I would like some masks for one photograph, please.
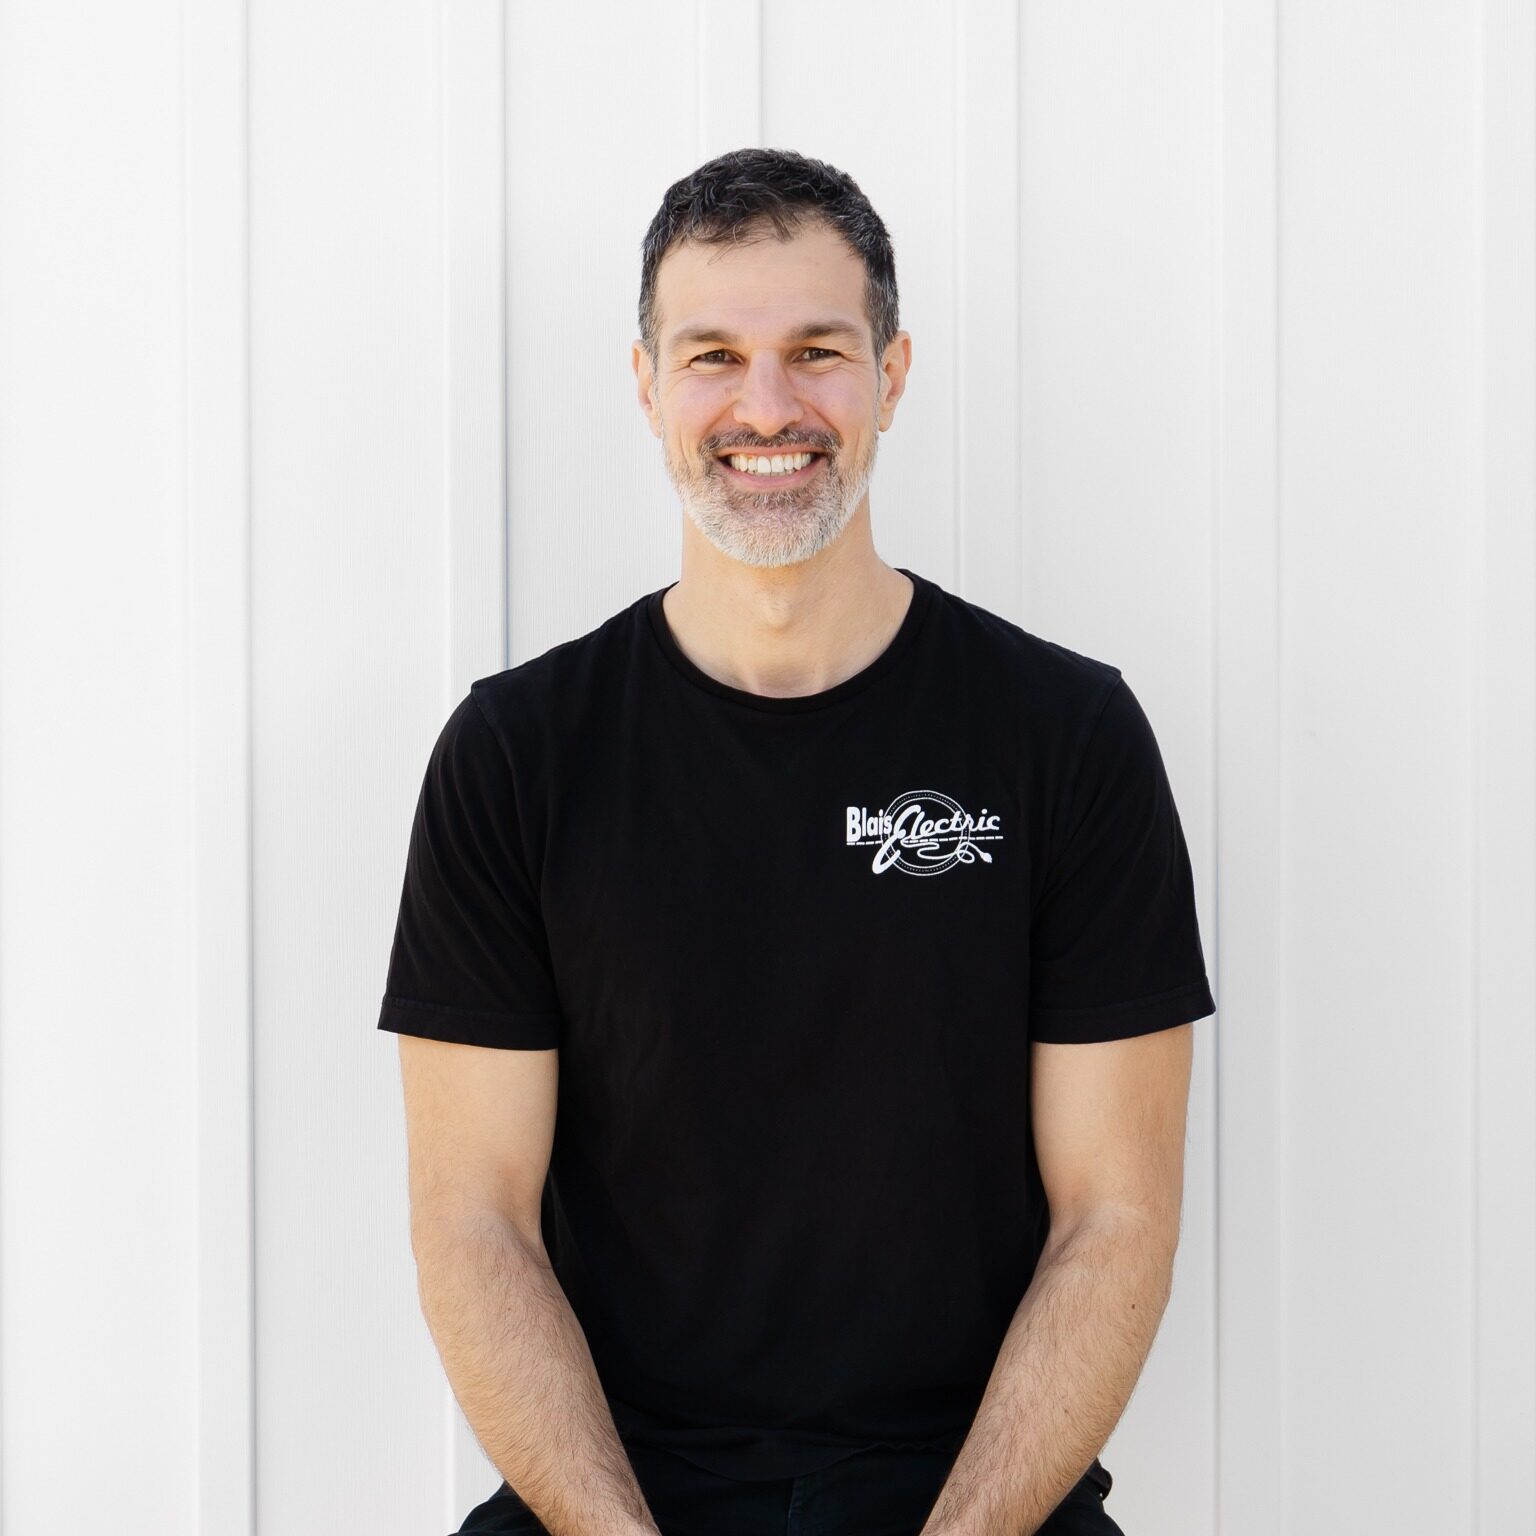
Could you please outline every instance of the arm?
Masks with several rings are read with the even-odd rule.
[[[411,1231],[421,1306],[456,1397],[477,1438],[506,1481],[554,1536],[656,1536],[657,1530],[615,1427],[583,1332],[551,1268],[540,1231],[540,1205],[554,1131],[558,1051],[486,1048],[401,1035],[400,1045],[409,1145]]]
[[[1043,1256],[1007,1331],[973,1425],[919,1536],[1031,1536],[1079,1480],[1118,1422],[1144,1365],[1169,1297],[1182,1206],[1183,1156],[1193,1027],[1187,1024],[1121,1040],[1032,1046],[1032,1107],[1037,1154],[1052,1216]]]

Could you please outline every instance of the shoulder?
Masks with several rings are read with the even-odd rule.
[[[640,625],[647,622],[644,609],[648,593],[582,634],[560,642],[518,664],[476,679],[470,684],[467,702],[472,700],[509,747],[532,732],[543,737],[596,705],[605,691],[614,686],[632,659]]]
[[[942,630],[955,650],[956,665],[977,669],[1005,692],[1031,729],[1069,737],[1091,729],[1122,681],[1119,666],[1038,634],[974,602],[942,589],[937,595]]]

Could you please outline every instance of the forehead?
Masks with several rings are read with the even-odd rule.
[[[708,246],[685,241],[669,250],[658,267],[655,294],[661,344],[665,348],[680,330],[704,328],[766,339],[812,320],[842,319],[865,330],[865,269],[862,261],[842,237],[822,223],[804,226],[787,242],[755,233],[749,241]]]

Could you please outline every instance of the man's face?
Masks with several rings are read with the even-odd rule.
[[[865,269],[858,255],[828,226],[814,221],[789,241],[756,237],[738,245],[704,246],[686,242],[669,250],[657,272],[658,356],[655,372],[638,341],[633,356],[642,404],[663,446],[668,473],[693,524],[724,555],[754,567],[784,566],[808,559],[837,539],[866,500],[880,431],[889,426],[910,357],[910,339],[901,331],[879,360],[874,356],[864,301]],[[801,469],[772,460],[797,453],[814,455]]]

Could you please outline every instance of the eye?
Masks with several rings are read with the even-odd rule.
[[[731,355],[724,349],[716,349],[709,352],[697,355],[691,359],[691,363],[711,364],[716,360],[726,359]],[[819,347],[810,347],[803,350],[803,355],[819,354],[825,357],[835,358],[841,355],[836,350]]]

